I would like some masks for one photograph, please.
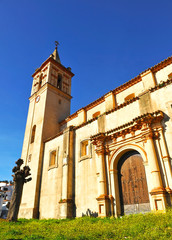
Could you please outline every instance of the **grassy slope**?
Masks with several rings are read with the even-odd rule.
[[[57,239],[152,239],[172,239],[172,210],[170,210],[165,214],[157,213],[155,214],[151,213],[143,215],[141,214],[126,216],[117,219],[113,218],[106,218],[102,219],[98,218],[92,218],[86,217],[69,220],[70,219],[60,220],[31,220],[21,219],[15,223],[10,223],[4,220],[0,220],[0,240],[15,239],[52,239],[50,240]]]

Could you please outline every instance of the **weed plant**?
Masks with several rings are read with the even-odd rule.
[[[34,219],[28,220],[24,219],[20,219],[16,222],[8,222],[5,220],[0,219],[0,240],[13,240],[17,239],[28,240],[32,240],[45,239],[49,240],[72,239],[85,239],[83,240],[92,239],[110,239],[144,239],[149,240],[158,239],[172,239],[172,209],[169,209],[166,214],[162,213],[154,213],[142,214],[130,215],[118,218],[99,218],[85,217],[73,219],[67,219],[59,220],[55,219],[43,220],[38,220]]]

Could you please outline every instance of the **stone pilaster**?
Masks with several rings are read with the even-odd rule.
[[[110,197],[111,203],[112,215],[116,217],[120,216],[121,214],[120,200],[119,193],[118,176],[118,171],[116,170],[110,170],[110,175],[111,189],[111,193]]]
[[[99,195],[96,199],[98,203],[98,213],[99,217],[104,217],[108,216],[110,212],[109,205],[109,197],[107,194],[106,174],[105,169],[105,155],[107,152],[104,145],[104,136],[101,136],[96,143],[96,150],[98,161],[98,191]]]
[[[161,127],[160,131],[161,143],[160,141],[161,145],[162,157],[165,167],[167,180],[166,179],[167,184],[167,188],[172,188],[172,171],[170,165],[170,159],[167,148],[164,136],[163,130]]]
[[[162,126],[160,129],[160,141],[161,155],[164,167],[164,172],[166,184],[166,190],[168,194],[168,204],[171,205],[172,205],[172,188],[171,190],[172,186],[172,172],[170,164],[170,158],[168,153],[167,146],[166,144],[164,134]]]
[[[146,150],[148,158],[148,162],[151,174],[152,186],[154,186],[152,190],[150,191],[151,197],[153,210],[165,210],[166,204],[166,192],[165,188],[163,188],[161,176],[158,162],[154,145],[153,137],[153,133],[151,132],[147,134],[147,141],[145,145],[146,145]]]
[[[74,149],[73,142],[73,130],[71,126],[64,131],[63,147],[64,149],[63,163],[62,170],[63,171],[62,178],[62,194],[60,202],[59,200],[60,208],[60,217],[63,218],[69,218],[73,217],[74,213],[73,208],[74,210],[74,204],[73,197],[74,193],[73,184],[74,179],[73,178],[73,147]]]

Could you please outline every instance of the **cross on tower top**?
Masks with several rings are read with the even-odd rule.
[[[56,49],[58,47],[59,43],[60,42],[56,41],[55,42]]]

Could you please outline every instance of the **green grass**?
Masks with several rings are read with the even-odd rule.
[[[57,220],[53,219],[45,220],[33,220],[19,219],[18,222],[8,222],[4,220],[0,220],[0,239],[3,240],[19,239],[26,240],[48,239],[52,240],[69,239],[122,239],[147,239],[157,239],[172,239],[172,209],[169,209],[166,214],[162,213],[155,213],[141,214],[125,216],[121,218],[92,218],[86,217],[73,219]]]

